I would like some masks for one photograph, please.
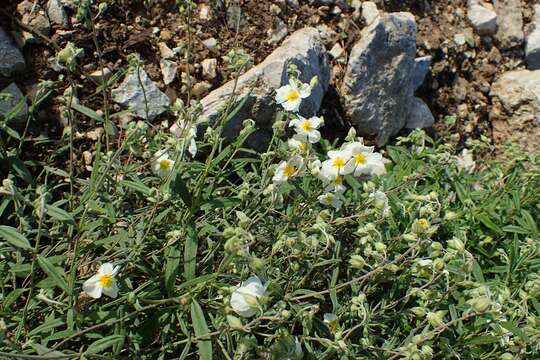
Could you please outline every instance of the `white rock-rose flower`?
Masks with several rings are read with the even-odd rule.
[[[167,176],[173,169],[174,165],[175,162],[171,159],[169,157],[167,153],[166,152],[162,152],[158,154],[157,153],[157,158],[154,163],[153,168],[154,171],[158,176],[163,177]]]
[[[305,118],[299,115],[298,118],[291,120],[289,127],[294,127],[297,134],[301,137],[305,138],[310,143],[317,143],[321,139],[321,135],[318,130],[320,126],[324,125],[324,120],[320,117],[314,116],[310,118]]]
[[[304,169],[304,162],[302,157],[298,156],[293,156],[290,160],[286,161],[282,161],[278,166],[272,180],[274,184],[282,184],[287,182],[291,178],[301,173]]]
[[[250,317],[256,314],[259,307],[259,298],[263,296],[267,288],[267,284],[263,284],[257,276],[252,276],[240,284],[231,295],[230,304],[234,312],[240,316],[245,317]]]
[[[301,84],[299,87],[294,79],[290,79],[288,85],[283,86],[276,90],[276,103],[281,104],[286,111],[298,112],[302,99],[309,97],[311,94],[311,88],[309,84]]]
[[[110,263],[103,263],[99,268],[97,274],[93,276],[84,282],[83,287],[83,291],[91,297],[96,299],[101,297],[102,293],[112,298],[116,298],[118,294],[118,287],[115,278],[120,266],[114,266]]]

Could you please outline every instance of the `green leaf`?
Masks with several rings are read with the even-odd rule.
[[[66,292],[68,292],[68,286],[64,276],[59,269],[54,266],[48,259],[40,255],[38,255],[37,259],[40,267],[54,282],[56,285]]]
[[[10,226],[0,225],[0,237],[6,241],[13,246],[23,249],[32,249],[32,248],[28,240],[23,235],[18,232],[18,230]]]
[[[72,224],[74,224],[74,219],[71,214],[70,214],[66,211],[56,206],[48,204],[45,205],[45,206],[47,214],[52,218],[60,221],[65,222]]]
[[[6,123],[15,118],[23,109],[27,99],[26,97],[22,97],[17,104],[7,111],[4,116],[4,119]]]
[[[190,280],[194,278],[196,273],[196,259],[198,244],[198,236],[195,224],[191,223],[188,226],[188,235],[185,242],[184,251],[184,276],[186,280]]]
[[[483,274],[482,269],[478,263],[474,258],[473,260],[473,266],[472,271],[475,278],[477,282],[484,283],[485,283],[485,280]]]
[[[86,355],[90,355],[99,353],[123,341],[123,336],[121,335],[112,335],[98,340],[92,343],[85,352],[84,354]]]
[[[97,113],[93,110],[80,104],[72,103],[71,106],[73,109],[94,120],[100,123],[104,121],[102,117]]]
[[[16,173],[28,184],[33,185],[34,183],[34,179],[24,162],[20,160],[17,156],[13,156],[9,158],[9,160],[12,164],[12,166]]]
[[[203,311],[198,303],[193,299],[191,306],[191,313],[192,323],[195,333],[197,337],[208,337],[203,339],[198,340],[199,358],[203,360],[212,360],[212,343],[210,338],[209,338],[209,332],[208,328]]]
[[[488,215],[484,213],[479,213],[481,214],[476,215],[476,218],[484,225],[488,228],[498,233],[502,232],[501,228],[490,219]]]
[[[512,225],[507,225],[502,228],[503,231],[506,232],[521,234],[528,234],[529,232],[528,230],[518,226]]]
[[[531,233],[534,237],[538,239],[539,237],[539,233],[537,225],[534,219],[530,213],[526,210],[522,210],[521,213],[529,228]]]
[[[169,247],[167,253],[166,257],[165,276],[165,286],[168,292],[172,293],[176,278],[181,256],[181,251],[175,246],[173,247]]]
[[[205,204],[201,206],[201,210],[206,211],[213,209],[224,209],[231,208],[237,206],[241,204],[241,200],[238,198],[217,198],[212,200],[205,202]]]
[[[480,336],[474,337],[466,341],[466,344],[471,345],[489,344],[496,343],[500,341],[500,337],[488,335],[489,336]]]
[[[149,195],[151,191],[145,184],[140,181],[123,180],[119,183],[123,186],[127,187],[127,188],[144,195]]]
[[[182,179],[180,174],[176,174],[174,179],[170,184],[170,192],[176,195],[179,195],[182,200],[187,207],[191,209],[192,203],[192,196],[191,196],[184,180]]]
[[[34,336],[48,331],[60,326],[64,325],[64,321],[58,318],[52,318],[54,319],[49,319],[39,326],[38,326],[30,331],[28,335],[30,336]]]
[[[516,325],[512,322],[510,321],[506,321],[499,324],[503,327],[514,334],[520,337],[523,341],[528,342],[530,341],[530,338]]]

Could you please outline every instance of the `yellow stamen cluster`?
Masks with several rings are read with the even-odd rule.
[[[294,89],[292,89],[288,92],[287,97],[287,101],[294,101],[299,99],[300,97],[300,95],[298,91]]]
[[[171,166],[171,161],[168,159],[162,159],[159,164],[160,170],[169,170]]]
[[[346,161],[342,158],[338,157],[334,159],[332,163],[332,166],[338,169],[340,169],[344,167],[346,163]]]
[[[108,274],[104,274],[100,276],[98,282],[103,288],[109,288],[111,287],[113,282],[113,278],[112,275]]]
[[[357,165],[362,165],[366,163],[366,157],[363,153],[359,153],[354,156],[356,166]]]
[[[296,172],[296,168],[294,166],[287,164],[285,167],[283,172],[286,177],[292,177]]]

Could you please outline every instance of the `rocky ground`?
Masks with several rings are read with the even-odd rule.
[[[138,53],[145,64],[140,76],[156,104],[150,109],[134,109],[135,116],[147,117],[157,124],[170,119],[164,108],[175,99],[199,98],[205,106],[205,114],[228,90],[222,87],[231,77],[226,57],[234,49],[241,49],[250,56],[253,68],[244,75],[245,87],[258,86],[258,92],[243,117],[255,117],[262,132],[268,132],[274,108],[269,98],[282,79],[278,78],[259,86],[253,79],[261,68],[283,76],[283,64],[292,59],[304,67],[306,74],[318,75],[320,82],[314,102],[305,109],[307,115],[318,112],[326,117],[325,136],[341,136],[350,124],[381,146],[412,127],[425,127],[436,136],[446,136],[461,149],[467,141],[486,134],[497,145],[514,142],[529,148],[540,146],[540,69],[540,35],[540,5],[534,12],[533,0],[493,0],[491,4],[473,0],[403,1],[287,0],[199,1],[196,10],[179,12],[174,1],[107,1],[107,8],[93,4],[89,9],[93,24],[86,23],[72,0],[12,1],[0,12],[0,88],[14,97],[0,100],[0,112],[5,112],[23,96],[35,99],[39,82],[51,90],[40,102],[28,130],[29,136],[58,140],[67,124],[64,90],[71,84],[77,84],[77,101],[91,109],[104,109],[104,101],[112,103],[112,112],[118,112],[141,102],[134,76],[123,78],[129,54]],[[93,150],[93,143],[102,132],[101,125],[86,117],[78,117],[76,143],[80,153]],[[55,62],[55,54],[70,43],[83,50],[71,75]],[[117,78],[106,98],[97,90],[103,76]],[[36,142],[33,150],[40,154],[49,145]],[[241,121],[240,117],[230,130],[234,134]],[[264,141],[264,137],[252,139],[252,146]],[[303,28],[313,28],[316,32],[298,33]],[[132,118],[124,116],[114,121],[127,122]],[[286,38],[293,34],[297,40],[287,42]],[[281,55],[267,58],[274,51]],[[21,116],[30,110],[23,108]],[[100,62],[106,69],[101,73]]]

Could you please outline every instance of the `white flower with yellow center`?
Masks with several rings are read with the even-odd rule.
[[[323,194],[318,197],[319,202],[324,205],[333,207],[336,209],[340,209],[343,204],[343,202],[341,194],[331,193],[332,192],[328,192],[324,194]]]
[[[307,143],[306,138],[297,134],[296,133],[293,137],[288,140],[288,145],[292,150],[296,150],[300,153],[304,153],[308,150],[309,146],[309,143]]]
[[[158,156],[154,163],[153,169],[156,174],[161,177],[164,177],[168,175],[173,169],[174,165],[174,161],[170,159],[169,158],[168,154],[165,152],[161,152],[163,153],[158,154]]]
[[[239,285],[238,285],[232,294],[230,300],[230,305],[235,313],[243,317],[250,317],[256,314],[260,304],[259,300],[264,294],[268,285],[269,284],[263,284],[257,276],[252,276]]]
[[[93,276],[84,282],[83,287],[83,291],[91,297],[96,299],[101,297],[102,293],[108,295],[109,297],[116,298],[118,294],[118,289],[115,277],[119,269],[119,266],[114,267],[111,263],[103,263],[99,268],[97,274]]]
[[[302,99],[309,97],[311,93],[311,88],[309,84],[301,84],[300,87],[294,79],[290,79],[288,85],[283,86],[276,90],[276,103],[281,104],[286,111],[298,112]]]
[[[364,146],[361,142],[354,142],[346,145],[345,150],[350,152],[354,165],[354,176],[371,175],[382,175],[386,173],[385,164],[385,160],[380,153],[373,152],[373,147]]]
[[[322,163],[322,172],[324,177],[331,178],[336,178],[337,176],[349,174],[353,172],[355,167],[354,163],[351,158],[351,153],[346,150],[330,151],[329,150],[328,155],[329,159]]]
[[[314,116],[310,118],[305,118],[299,115],[298,118],[291,120],[290,124],[289,126],[295,128],[296,133],[302,137],[306,138],[308,142],[313,143],[317,143],[321,139],[321,135],[318,128],[324,124],[324,120],[320,117]]]
[[[304,164],[303,160],[301,156],[296,155],[287,161],[283,161],[279,164],[277,168],[274,176],[272,180],[274,184],[282,184],[286,182],[291,178],[299,174],[303,171]]]

